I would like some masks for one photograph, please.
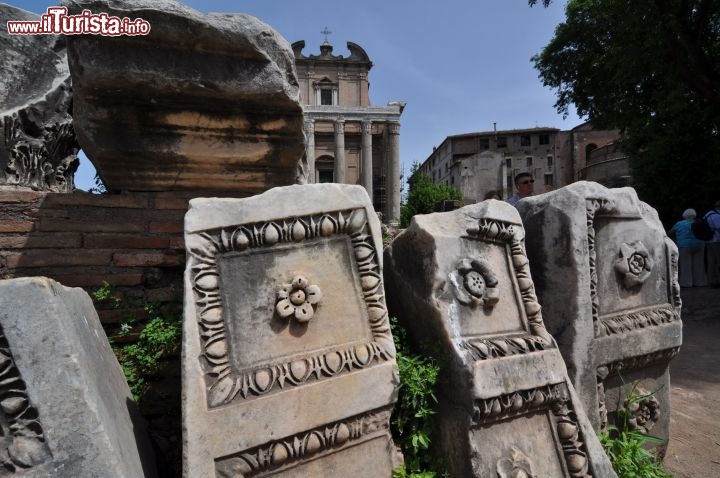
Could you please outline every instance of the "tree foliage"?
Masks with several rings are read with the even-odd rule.
[[[596,128],[619,128],[622,138],[621,147],[629,156],[635,186],[641,198],[657,208],[665,222],[672,222],[687,206],[705,211],[720,195],[717,186],[720,180],[720,2],[708,0],[569,0],[566,9],[566,20],[558,26],[551,41],[533,60],[544,84],[557,91],[556,110],[566,115],[574,104],[579,116],[586,116]]]
[[[401,227],[408,227],[410,220],[415,214],[427,214],[434,211],[436,204],[443,200],[462,200],[461,194],[456,188],[442,184],[437,185],[433,183],[430,177],[420,171],[418,163],[414,163],[408,181],[408,193],[406,202],[401,209]]]

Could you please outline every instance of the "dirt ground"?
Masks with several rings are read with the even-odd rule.
[[[679,354],[671,363],[671,429],[669,446],[664,462],[665,468],[677,478],[705,478],[720,477],[720,289],[704,288],[682,288],[683,344]]]

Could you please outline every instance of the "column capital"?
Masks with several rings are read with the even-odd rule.
[[[398,135],[400,134],[400,122],[396,121],[391,121],[387,123],[388,125],[388,130],[389,134]]]
[[[334,130],[336,134],[344,134],[344,128],[345,120],[343,119],[339,119],[335,121],[334,126]]]
[[[371,134],[372,130],[372,121],[370,120],[365,119],[361,121],[363,134]]]
[[[304,122],[304,130],[308,133],[314,133],[314,126],[315,120],[313,119],[305,119]]]

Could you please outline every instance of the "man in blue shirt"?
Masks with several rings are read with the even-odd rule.
[[[514,195],[507,199],[508,203],[514,206],[519,200],[525,197],[533,195],[533,187],[534,180],[529,172],[521,172],[516,175],[514,179],[515,186],[517,191]]]

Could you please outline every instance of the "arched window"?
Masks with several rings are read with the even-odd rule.
[[[591,143],[585,147],[585,156],[586,160],[589,159],[590,155],[590,153],[594,150],[598,148],[597,144]]]

